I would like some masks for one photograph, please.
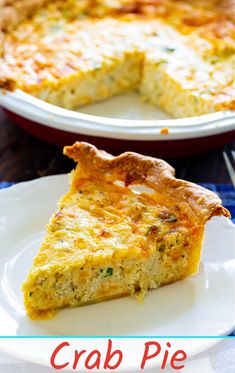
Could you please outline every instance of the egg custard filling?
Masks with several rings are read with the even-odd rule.
[[[199,264],[205,224],[214,215],[229,216],[229,212],[222,206],[219,198],[211,192],[197,185],[175,178],[173,168],[162,160],[127,152],[115,157],[105,152],[98,150],[90,144],[78,142],[64,149],[64,153],[79,163],[71,175],[71,186],[67,194],[60,199],[57,211],[53,215],[47,227],[47,234],[35,259],[27,280],[23,285],[24,301],[28,315],[33,319],[50,318],[57,309],[102,301],[107,299],[129,295],[141,300],[149,289],[153,289],[197,273]]]

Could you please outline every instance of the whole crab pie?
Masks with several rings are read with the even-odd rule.
[[[142,98],[166,111],[173,117],[187,117],[209,113],[221,110],[235,110],[235,80],[234,76],[235,56],[235,3],[231,0],[180,0],[70,0],[66,1],[56,0],[0,0],[0,88],[8,90],[20,89],[46,102],[69,109],[75,108],[133,90],[139,92]]]
[[[34,261],[33,266],[23,287],[25,307],[29,316],[34,319],[51,317],[56,309],[97,302],[116,297],[131,295],[141,300],[149,289],[153,289],[197,273],[199,264],[205,226],[206,222],[214,216],[230,216],[229,212],[223,207],[217,195],[197,185],[175,178],[173,168],[164,161],[135,153],[127,152],[115,157],[103,151],[98,150],[90,144],[77,142],[72,146],[65,147],[64,153],[79,163],[72,173],[70,190],[59,202],[58,208],[49,222],[45,239]]]

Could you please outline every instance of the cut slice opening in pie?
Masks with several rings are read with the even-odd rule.
[[[72,172],[70,191],[60,199],[58,207],[47,227],[47,234],[35,259],[27,280],[23,285],[25,307],[29,316],[34,319],[47,318],[53,315],[56,309],[91,303],[126,295],[131,295],[141,300],[148,290],[182,279],[198,272],[205,223],[215,215],[231,216],[223,206],[218,196],[202,187],[174,177],[174,169],[164,161],[131,152],[127,152],[115,157],[87,143],[76,142],[73,146],[65,146],[64,153],[78,162],[76,169]]]

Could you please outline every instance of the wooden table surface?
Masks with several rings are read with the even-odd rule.
[[[0,181],[7,181],[16,182],[29,180],[48,175],[63,173],[69,172],[74,166],[74,162],[63,156],[61,149],[42,141],[30,135],[13,123],[4,113],[0,108]],[[176,170],[177,177],[196,182],[227,183],[231,183],[230,179],[225,166],[222,155],[222,148],[205,154],[184,159],[169,159],[168,161]],[[235,149],[235,141],[226,146],[226,149]]]

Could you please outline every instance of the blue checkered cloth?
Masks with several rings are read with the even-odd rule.
[[[220,197],[223,202],[223,206],[227,208],[230,211],[232,218],[233,223],[235,224],[235,190],[233,186],[229,184],[217,184],[207,183],[203,183],[202,186],[206,188],[211,190],[220,196]],[[235,337],[235,330],[231,335],[231,336]]]
[[[233,186],[229,184],[219,184],[205,183],[201,183],[200,185],[218,194],[223,202],[223,206],[227,208],[230,212],[232,217],[232,221],[235,223],[235,190]],[[15,183],[9,182],[0,182],[0,189],[6,188],[13,185]],[[235,331],[230,335],[235,337]]]
[[[218,194],[221,199],[223,203],[223,206],[227,208],[230,212],[232,217],[232,220],[235,224],[235,190],[233,186],[229,184],[223,184],[201,183],[200,185]]]
[[[0,189],[2,189],[6,188],[15,184],[16,183],[10,182],[0,182]]]

